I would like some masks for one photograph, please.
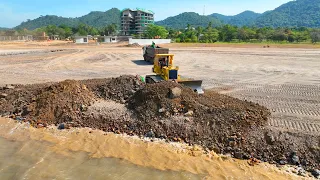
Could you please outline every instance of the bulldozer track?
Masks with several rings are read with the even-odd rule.
[[[232,96],[244,100],[255,102],[265,106],[269,108],[272,112],[279,113],[292,114],[310,116],[316,116],[320,117],[320,113],[319,104],[320,102],[313,101],[309,102],[302,102],[298,100],[292,99],[281,99],[273,98],[259,97],[255,96],[255,97],[238,96],[233,94]]]
[[[252,93],[253,94],[248,93],[244,93],[232,92],[227,94],[238,98],[241,99],[253,101],[259,101],[266,102],[270,101],[274,103],[295,103],[301,106],[301,104],[313,104],[317,106],[320,106],[320,100],[313,99],[309,99],[296,97],[289,98],[287,97],[283,97],[275,95],[271,96],[267,96],[262,94]]]
[[[242,83],[230,85],[215,83],[213,89],[219,91],[227,90],[226,94],[240,99],[258,103],[265,106],[270,109],[272,115],[269,120],[269,127],[284,129],[288,131],[298,131],[304,133],[320,134],[320,86],[314,85],[285,84],[279,85],[267,85],[251,83]]]
[[[307,133],[313,133],[320,134],[320,124],[314,123],[304,122],[300,120],[300,121],[288,119],[286,118],[281,118],[273,117],[269,119],[269,126],[286,129],[289,130],[297,131],[301,131]]]
[[[273,112],[285,114],[293,114],[305,116],[310,116],[314,117],[312,116],[320,117],[320,112],[317,110],[308,109],[304,108],[302,109],[286,108],[276,108],[271,110],[273,111]]]
[[[282,94],[294,96],[313,96],[317,98],[318,99],[320,98],[319,96],[319,92],[317,92],[317,90],[319,91],[320,89],[307,89],[301,90],[285,88],[270,89],[268,88],[249,88],[251,89],[246,89],[247,92],[253,93],[257,92],[266,94],[270,95],[277,94],[277,95]]]

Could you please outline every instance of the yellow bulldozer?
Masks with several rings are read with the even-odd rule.
[[[201,86],[202,86],[202,80],[195,80],[181,77],[179,74],[179,68],[178,66],[174,66],[173,62],[174,60],[174,55],[172,54],[156,54],[153,60],[153,66],[152,70],[155,75],[147,75],[145,79],[146,84],[147,83],[154,83],[162,81],[173,81],[191,88],[192,89],[199,94],[203,94],[204,92]]]

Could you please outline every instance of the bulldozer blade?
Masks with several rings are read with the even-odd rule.
[[[199,94],[204,94],[204,92],[201,86],[202,86],[202,82],[204,81],[201,80],[181,80],[177,82],[180,84],[182,84],[188,87],[189,87]]]

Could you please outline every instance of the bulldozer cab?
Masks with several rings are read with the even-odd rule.
[[[174,55],[170,54],[156,54],[154,62],[154,66],[165,67],[173,67],[173,59]]]
[[[158,54],[155,56],[154,63],[153,72],[160,76],[165,80],[174,79],[172,80],[178,79],[178,67],[174,67],[173,63],[173,59],[174,55],[172,54]]]
[[[146,82],[149,83],[154,83],[159,82],[164,80],[167,81],[172,80],[179,83],[191,88],[191,89],[199,94],[203,94],[204,92],[201,87],[202,85],[202,80],[195,80],[191,79],[181,78],[179,74],[179,67],[175,66],[174,67],[173,60],[174,55],[172,54],[156,54],[154,60],[153,72],[157,75],[147,75],[146,78]]]
[[[170,54],[156,54],[154,61],[154,72],[157,74],[161,74],[162,71],[163,73],[163,69],[169,69],[173,67],[173,59],[174,55]]]

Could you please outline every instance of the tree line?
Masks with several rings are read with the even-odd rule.
[[[227,42],[251,42],[255,43],[264,42],[286,42],[291,43],[310,42],[315,43],[320,42],[320,29],[315,29],[302,27],[298,28],[277,28],[265,27],[261,28],[253,27],[239,27],[230,25],[226,25],[219,27],[213,27],[212,23],[210,22],[207,27],[203,28],[204,27],[199,26],[195,28],[188,24],[185,29],[180,29],[180,30],[169,28],[165,28],[161,26],[153,25],[149,25],[145,33],[139,37],[146,38],[153,38],[157,37],[164,38],[169,38],[179,43],[204,43]]]
[[[50,25],[36,29],[31,31],[26,29],[14,30],[6,30],[0,31],[0,35],[5,36],[19,36],[28,35],[39,36],[43,36],[44,31],[45,32],[47,36],[51,37],[52,36],[57,36],[62,39],[70,38],[70,37],[74,36],[99,35],[103,36],[106,35],[115,35],[117,34],[118,26],[115,24],[111,24],[104,27],[98,28],[84,24],[80,24],[76,27],[71,27],[64,25],[57,26],[55,25]]]
[[[300,27],[301,28],[277,28],[265,27],[261,28],[253,27],[240,27],[229,25],[225,25],[215,28],[211,22],[205,27],[193,27],[187,24],[185,29],[179,29],[167,28],[152,24],[147,27],[144,34],[134,35],[132,36],[136,38],[169,38],[178,43],[197,43],[195,42],[204,43],[227,42],[251,42],[255,43],[262,42],[286,42],[291,43],[310,42],[315,43],[320,42],[320,29]],[[65,25],[56,26],[54,25],[50,25],[30,31],[25,29],[21,30],[6,30],[0,31],[0,35],[10,36],[19,35],[27,35],[42,36],[45,31],[47,36],[57,36],[62,39],[71,37],[72,36],[98,35],[102,36],[107,35],[116,35],[120,32],[119,27],[115,24],[111,24],[101,28],[98,28],[84,24],[80,24],[76,27],[69,27]]]
[[[266,41],[275,42],[287,42],[291,43],[310,42],[315,43],[320,42],[320,29],[304,28],[305,27],[295,28],[275,28],[265,27],[261,28],[253,27],[239,27],[230,25],[226,25],[219,27],[213,27],[210,22],[206,28],[198,27],[194,28],[189,25],[184,29],[177,30],[173,29],[167,29],[168,35],[167,37],[172,39],[176,42],[197,42],[204,43],[227,42],[262,42]]]

